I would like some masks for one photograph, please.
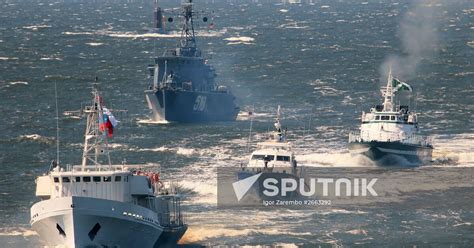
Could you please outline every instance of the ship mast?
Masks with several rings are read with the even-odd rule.
[[[276,129],[276,133],[278,136],[278,141],[284,141],[285,139],[285,138],[282,133],[280,120],[281,114],[281,109],[280,105],[278,105],[277,112],[277,114],[274,125]]]
[[[189,47],[196,48],[195,32],[194,27],[192,5],[192,0],[185,0],[182,4],[183,8],[181,15],[184,17],[182,25],[181,38],[179,42],[178,47]]]
[[[101,166],[99,159],[100,156],[106,156],[109,167],[111,164],[110,155],[108,147],[107,135],[102,134],[99,129],[99,122],[103,117],[103,109],[102,98],[98,89],[97,83],[94,83],[92,92],[93,98],[91,106],[87,106],[82,110],[87,116],[87,122],[86,126],[84,146],[82,160],[82,168],[84,169],[89,164],[96,166]]]
[[[387,85],[383,94],[385,98],[383,105],[384,106],[383,111],[386,112],[391,112],[395,111],[393,109],[394,102],[393,104],[394,98],[394,94],[392,84],[393,79],[391,69],[391,65],[389,68],[389,73],[387,81]]]

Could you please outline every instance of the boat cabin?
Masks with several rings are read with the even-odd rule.
[[[46,200],[54,198],[68,197],[73,196],[95,198],[124,202],[132,202],[143,207],[152,208],[155,189],[153,179],[146,175],[140,175],[132,173],[127,167],[121,165],[104,168],[89,166],[84,167],[80,166],[74,166],[66,169],[58,166],[53,169],[48,175],[44,175],[37,178],[36,186],[36,195],[42,200]]]
[[[287,143],[275,143],[267,144],[268,142],[259,143],[260,148],[252,153],[249,159],[248,167],[296,167],[296,162],[295,157]]]

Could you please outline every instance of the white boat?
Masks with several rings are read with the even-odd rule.
[[[385,99],[383,105],[379,105],[371,109],[369,113],[362,113],[360,131],[357,133],[350,133],[349,138],[349,149],[352,156],[363,156],[379,166],[409,166],[426,164],[431,161],[433,147],[429,137],[419,135],[418,117],[416,113],[409,110],[409,106],[395,106],[394,101],[397,92],[404,90],[412,91],[411,86],[393,77],[390,69],[386,87],[382,89],[382,93]]]
[[[75,166],[65,166],[53,160],[49,173],[36,178],[36,195],[40,200],[31,207],[31,225],[46,246],[85,247],[156,247],[160,245],[159,240],[164,237],[168,240],[179,240],[187,228],[181,213],[180,196],[176,195],[173,188],[166,188],[159,178],[159,174],[151,172],[146,173],[141,171],[142,166],[124,165],[112,165],[108,149],[107,132],[111,127],[106,127],[103,120],[111,120],[111,115],[103,105],[101,96],[96,85],[93,90],[93,97],[92,104],[84,108],[80,113],[87,116],[87,122],[82,160],[82,164]],[[179,229],[179,232],[172,232],[171,229]]]
[[[297,164],[296,158],[292,148],[292,144],[287,139],[287,130],[283,131],[280,121],[280,106],[278,106],[276,121],[274,124],[276,130],[269,134],[269,137],[266,141],[257,143],[257,149],[251,153],[247,164],[240,167],[242,168],[237,172],[238,181],[260,173],[261,173],[257,183],[253,185],[260,198],[265,198],[261,195],[262,183],[265,179],[270,177],[278,180],[282,178],[293,178],[297,179],[304,176],[304,167],[299,167]]]

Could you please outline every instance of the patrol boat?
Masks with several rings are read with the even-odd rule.
[[[40,200],[31,207],[31,218],[30,222],[33,228],[39,235],[41,240],[48,246],[85,247],[157,247],[168,242],[176,242],[183,235],[187,228],[181,213],[181,200],[179,195],[174,194],[174,189],[165,186],[157,173],[142,173],[139,166],[121,164],[116,166],[111,163],[107,138],[113,134],[113,127],[117,122],[109,110],[103,105],[102,98],[96,86],[94,86],[92,104],[76,112],[87,117],[82,164],[77,166],[59,164],[58,159],[51,164],[49,172],[36,178],[36,195]]]
[[[182,5],[182,9],[179,15],[183,18],[181,37],[175,49],[165,51],[162,56],[155,58],[155,64],[148,67],[149,73],[149,78],[148,88],[145,92],[146,99],[148,106],[152,113],[152,120],[158,122],[184,122],[188,123],[197,122],[224,121],[232,121],[236,119],[239,109],[235,102],[235,97],[227,86],[215,84],[215,76],[216,78],[215,70],[202,55],[201,51],[197,48],[195,35],[192,2],[191,0],[186,0]],[[207,22],[208,18],[204,16],[203,21]],[[172,17],[167,19],[172,22]]]
[[[387,82],[387,86],[381,91],[385,99],[382,105],[378,105],[374,108],[371,108],[370,113],[363,112],[361,118],[362,122],[359,133],[350,133],[348,146],[352,156],[362,156],[379,166],[415,166],[424,164],[431,161],[433,148],[429,137],[419,135],[418,119],[416,113],[409,110],[409,106],[395,106],[394,99],[396,93],[404,90],[413,91],[411,86],[393,77],[390,70]]]
[[[257,143],[257,149],[252,152],[246,165],[242,165],[237,174],[238,180],[242,180],[258,174],[261,174],[258,179],[258,183],[254,184],[255,193],[261,198],[266,198],[261,194],[262,184],[266,178],[274,178],[278,180],[282,178],[293,178],[298,179],[304,176],[304,167],[297,166],[297,162],[291,144],[287,139],[287,130],[283,131],[280,120],[281,114],[281,108],[278,106],[276,119],[274,124],[275,130],[269,134],[269,137],[266,141]],[[291,195],[288,197],[294,197],[297,195]]]

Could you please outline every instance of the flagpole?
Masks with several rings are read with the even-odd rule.
[[[58,103],[57,88],[57,84],[55,81],[55,98],[56,116],[56,161],[59,166],[59,154],[60,148],[59,133],[59,116]]]

